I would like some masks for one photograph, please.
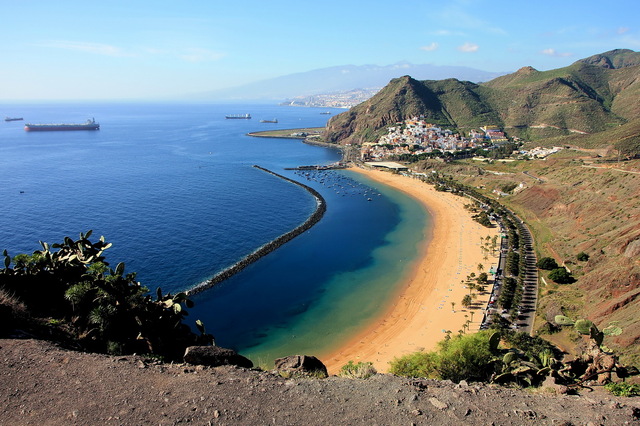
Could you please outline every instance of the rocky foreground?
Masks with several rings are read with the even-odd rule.
[[[602,390],[583,390],[580,396],[547,394],[484,385],[407,379],[388,375],[376,375],[366,380],[331,377],[327,379],[285,379],[273,373],[227,366],[211,368],[184,364],[165,364],[134,356],[117,357],[68,351],[44,341],[28,339],[0,339],[0,403],[2,424],[174,424],[181,423],[204,424],[275,424],[279,425],[376,424],[386,425],[447,424],[520,425],[524,424],[595,425],[619,425],[640,422],[640,399],[614,397]]]

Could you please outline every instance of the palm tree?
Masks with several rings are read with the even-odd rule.
[[[472,303],[472,299],[471,295],[465,295],[462,300],[461,303],[463,306],[463,307],[468,308]]]

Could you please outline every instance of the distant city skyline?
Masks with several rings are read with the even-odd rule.
[[[84,2],[69,0],[61,2],[0,0],[0,101],[25,100],[132,100],[175,99],[191,94],[228,88],[286,75],[342,65],[387,65],[403,62],[444,66],[464,66],[491,72],[512,72],[524,66],[545,70],[563,67],[583,58],[617,48],[640,50],[640,4],[635,0],[620,0],[606,6],[602,2],[569,0],[560,2],[544,0],[527,3],[499,0],[409,1],[398,3],[376,0],[365,2],[328,0],[311,3],[287,0],[230,2],[226,1],[134,1]]]

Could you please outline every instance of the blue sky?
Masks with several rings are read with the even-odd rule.
[[[487,71],[510,72],[525,66],[546,70],[566,66],[579,59],[616,48],[640,49],[640,2],[633,0],[594,1],[544,0],[522,2],[513,0],[385,1],[323,0],[314,2],[281,0],[204,0],[108,1],[0,0],[0,100],[59,99],[129,99],[166,98],[230,87],[279,76],[339,65],[388,65],[403,61],[416,64],[463,65]]]

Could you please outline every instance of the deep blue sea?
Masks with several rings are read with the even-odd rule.
[[[274,105],[241,105],[104,103],[64,104],[0,104],[0,116],[24,117],[25,121],[0,122],[0,250],[7,249],[11,256],[40,249],[38,240],[54,243],[92,229],[96,240],[101,234],[114,245],[105,254],[111,266],[124,261],[127,272],[136,272],[138,280],[152,291],[161,286],[164,292],[185,290],[204,281],[270,241],[305,221],[315,208],[315,199],[304,189],[252,167],[253,163],[304,183],[319,191],[327,201],[327,213],[317,225],[216,287],[193,297],[196,305],[190,312],[189,320],[202,319],[218,345],[234,348],[258,363],[268,364],[276,357],[294,354],[319,354],[339,345],[385,308],[416,253],[427,217],[418,203],[403,194],[346,171],[300,173],[283,169],[292,166],[333,163],[341,158],[337,150],[308,145],[297,140],[256,138],[245,135],[252,131],[324,126],[331,115],[319,114],[327,109],[286,107]],[[102,126],[99,131],[55,132],[24,132],[24,123],[83,122],[92,117]],[[252,120],[227,120],[225,114],[252,114]],[[260,119],[276,119],[278,123],[259,123]],[[330,109],[333,115],[342,110]]]

